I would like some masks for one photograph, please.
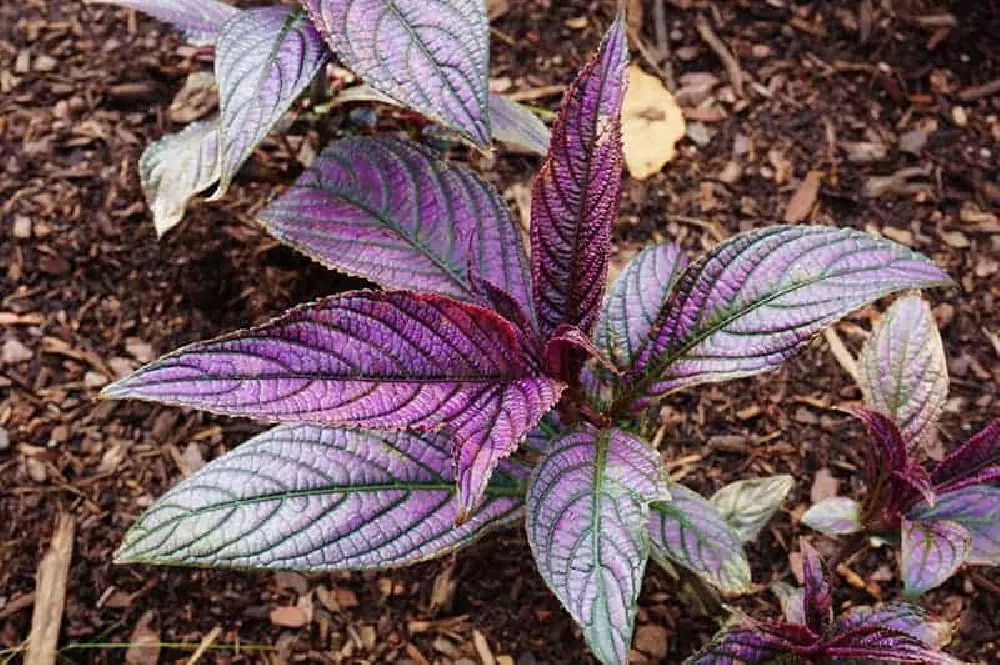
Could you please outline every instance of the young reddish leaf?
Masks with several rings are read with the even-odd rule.
[[[611,228],[617,215],[622,173],[620,112],[627,81],[626,68],[628,57],[625,22],[621,15],[611,27],[595,57],[584,67],[566,94],[562,109],[554,125],[547,158],[534,185],[532,204],[531,253],[534,294],[542,332],[546,336],[562,324],[575,325],[589,334],[597,318],[606,280]]]
[[[382,568],[404,565],[439,556],[472,541],[489,528],[512,521],[523,513],[523,480],[514,467],[495,473],[482,507],[456,528],[457,509],[452,441],[443,435],[374,432],[296,424],[276,427],[252,439],[188,477],[159,500],[132,526],[118,555],[119,561],[308,570],[314,571]]]
[[[975,564],[1000,565],[1000,487],[982,486],[968,486],[961,489],[940,493],[933,507],[925,502],[916,505],[908,514],[908,519],[921,522],[936,521],[952,522],[960,525],[971,534],[971,550],[966,558],[966,563]]]
[[[737,625],[723,629],[716,634],[711,643],[702,650],[684,661],[684,665],[776,665],[781,662],[791,665],[798,662],[794,654],[804,652],[808,653],[818,642],[819,638],[804,626],[758,622],[744,617]]]
[[[487,16],[481,0],[301,0],[321,33],[341,61],[376,90],[460,133],[479,146],[489,146],[491,132],[488,93],[489,46]]]
[[[897,243],[850,229],[818,227],[775,226],[738,235],[719,245],[687,269],[658,317],[651,338],[636,363],[632,392],[638,400],[643,392],[654,397],[685,386],[752,375],[775,369],[820,330],[861,306],[896,291],[949,284],[947,276],[925,257]]]
[[[856,533],[863,528],[860,519],[861,506],[857,501],[844,497],[831,497],[811,506],[801,518],[802,523],[826,535],[846,535]]]
[[[587,430],[571,433],[553,442],[544,453],[528,484],[526,528],[532,551],[542,577],[582,629],[591,650],[603,664],[625,664],[634,627],[638,593],[649,551],[647,524],[650,502],[669,498],[665,475],[658,453],[620,430]]]
[[[646,248],[631,259],[611,286],[604,300],[600,316],[594,332],[595,343],[622,370],[630,370],[634,359],[639,355],[648,339],[650,330],[660,310],[674,285],[687,265],[686,257],[680,248],[671,244],[662,244]]]
[[[996,419],[945,458],[933,471],[931,475],[932,480],[943,492],[977,484],[1000,481],[1000,419]]]
[[[393,292],[353,292],[300,307],[263,326],[188,346],[151,364],[105,389],[104,396],[135,397],[272,420],[425,431],[441,428],[455,438],[461,503],[466,513],[474,508],[497,461],[509,454],[559,398],[563,385],[539,376],[522,355],[513,326],[489,310],[440,296]]]
[[[874,606],[854,606],[845,611],[838,620],[833,630],[834,635],[859,629],[873,627],[884,628],[907,634],[932,648],[940,648],[947,643],[950,632],[946,623],[933,622],[923,609],[910,603],[902,602],[891,602]]]
[[[569,381],[574,378],[574,372],[579,372],[583,362],[589,359],[595,360],[600,367],[608,372],[616,374],[618,370],[611,362],[583,331],[574,326],[566,325],[560,325],[551,335],[545,345],[543,353],[543,361],[547,375]]]
[[[237,171],[329,59],[329,54],[319,34],[301,11],[278,7],[267,7],[239,13],[223,25],[216,44],[215,70],[220,96],[220,150],[221,172],[220,184],[214,198],[219,198],[225,193]]]
[[[513,144],[530,151],[543,155],[547,154],[551,135],[550,131],[538,116],[525,106],[499,94],[490,93],[489,100],[493,139]]]
[[[794,484],[794,479],[789,475],[776,475],[774,476],[736,481],[723,487],[711,497],[710,501],[726,519],[742,542],[748,542],[754,539],[780,508]]]
[[[865,626],[833,636],[823,647],[823,653],[830,657],[835,665],[847,662],[857,662],[852,659],[862,659],[862,662],[887,663],[909,663],[925,665],[960,665],[959,661],[922,642],[909,633],[878,626]]]
[[[861,420],[874,443],[874,451],[875,461],[884,462],[884,467],[869,469],[869,478],[874,479],[881,473],[901,472],[907,468],[908,458],[906,444],[900,431],[892,419],[878,411],[863,407],[858,407],[849,411]]]
[[[699,494],[679,484],[670,484],[670,501],[652,503],[649,519],[649,528],[654,559],[665,558],[696,573],[725,593],[746,593],[751,587],[751,571],[739,538],[716,508]]]
[[[912,521],[903,518],[902,531],[901,572],[906,593],[914,596],[919,595],[942,584],[946,580],[964,563],[971,550],[971,535],[965,527],[954,522],[946,521]]]
[[[271,234],[331,268],[363,277],[388,288],[403,288],[441,293],[466,300],[479,299],[470,281],[469,263],[479,276],[508,292],[531,316],[530,277],[520,233],[497,192],[467,168],[446,163],[425,147],[395,138],[351,138],[329,145],[286,193],[271,203],[260,216]]]
[[[866,344],[859,359],[860,381],[866,404],[873,409],[890,416],[899,428],[909,451],[932,437],[948,395],[948,371],[941,338],[929,306],[921,297],[915,295],[900,299],[885,313]]]
[[[872,505],[882,505],[884,500],[888,501],[884,506],[900,506],[912,503],[915,497],[923,497],[926,501],[934,503],[935,495],[930,476],[919,463],[909,461],[906,443],[901,432],[892,419],[877,411],[863,407],[851,410],[864,424],[875,445],[873,449],[866,449],[866,459],[868,479],[873,488],[884,487],[890,492],[886,497],[873,497],[868,501]]]
[[[182,220],[189,199],[217,182],[220,174],[218,133],[219,123],[215,120],[193,123],[178,133],[166,136],[146,148],[139,160],[139,173],[142,187],[153,216],[157,236],[161,237]]]
[[[804,602],[803,606],[807,625],[814,633],[823,634],[833,619],[833,603],[832,590],[824,563],[816,550],[805,541],[801,541],[800,546],[803,559]]]
[[[214,43],[224,23],[240,11],[235,7],[217,0],[86,0],[91,4],[111,4],[140,11],[162,21],[170,23],[180,30],[188,41],[198,45],[204,45]]]

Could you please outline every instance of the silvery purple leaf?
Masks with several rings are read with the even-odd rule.
[[[819,331],[854,310],[878,298],[900,290],[949,284],[947,275],[922,255],[894,242],[853,230],[825,227],[775,226],[735,236],[715,248],[687,269],[659,315],[650,343],[645,347],[636,364],[633,392],[657,396],[688,385],[748,376],[775,369]]]
[[[804,598],[803,606],[807,627],[817,634],[823,634],[833,620],[833,600],[832,589],[824,563],[817,551],[805,541],[800,541],[800,548],[802,555]]]
[[[221,197],[225,193],[237,171],[329,59],[329,54],[319,34],[301,10],[290,10],[281,6],[242,11],[224,24],[217,40],[215,70],[219,88],[221,121],[220,136],[221,182],[215,197]]]
[[[932,438],[948,394],[948,371],[941,338],[929,306],[921,297],[914,295],[897,300],[883,316],[865,345],[859,359],[860,384],[867,405],[891,417],[899,428],[909,451]]]
[[[844,497],[831,497],[811,506],[801,518],[802,523],[826,535],[846,535],[856,533],[863,528],[860,519],[861,506],[857,501]]]
[[[588,429],[563,436],[553,442],[541,458],[528,483],[526,525],[529,543],[542,577],[582,629],[591,650],[603,664],[626,664],[636,613],[637,597],[649,551],[647,524],[650,502],[670,498],[659,454],[623,431]]]
[[[214,43],[224,23],[239,12],[237,8],[217,0],[87,0],[93,4],[112,4],[140,11],[160,20],[170,23],[183,33],[186,40],[197,45],[205,45]]]
[[[743,618],[735,625],[719,631],[708,646],[684,661],[684,665],[776,665],[780,663],[791,665],[798,662],[794,654],[799,651],[807,650],[818,642],[818,636],[813,634],[804,626],[758,622],[748,618]]]
[[[488,95],[489,46],[487,17],[484,0],[301,0],[320,32],[341,61],[374,89],[457,131],[479,146],[489,146],[491,128]]]
[[[375,432],[296,424],[276,427],[252,439],[180,483],[152,506],[129,531],[118,555],[119,561],[321,571],[394,567],[426,560],[465,545],[492,527],[517,519],[523,513],[523,475],[513,465],[495,473],[482,506],[458,527],[452,441],[442,435]]]
[[[205,409],[219,413],[272,420],[422,431],[441,429],[455,438],[460,502],[465,513],[474,509],[497,461],[508,455],[558,400],[563,384],[538,376],[518,346],[513,326],[489,310],[440,296],[402,292],[352,292],[294,309],[265,325],[186,347],[166,356],[105,389],[104,396],[140,398]]]
[[[654,559],[665,558],[692,571],[725,593],[741,593],[751,590],[751,571],[740,540],[724,518],[712,504],[697,493],[679,484],[670,484],[670,501],[652,503],[649,518],[649,529]]]
[[[943,491],[948,491],[971,485],[1000,481],[1000,419],[996,419],[945,458],[933,471],[932,480]]]
[[[620,15],[606,35],[599,51],[580,73],[567,92],[559,115],[554,125],[547,158],[535,183],[532,196],[531,253],[534,296],[543,335],[547,335],[561,324],[576,325],[589,335],[597,318],[606,281],[611,229],[617,216],[622,175],[621,108],[626,88],[628,54],[624,19]]]
[[[805,594],[804,589],[781,582],[775,582],[769,587],[778,599],[781,606],[783,615],[788,623],[806,626],[805,601]]]
[[[903,518],[902,524],[901,573],[906,593],[913,596],[919,595],[938,586],[954,574],[965,561],[971,551],[971,535],[964,526],[951,521],[911,521]]]
[[[525,106],[500,94],[490,93],[489,102],[492,126],[492,137],[496,140],[516,145],[529,151],[542,155],[547,154],[551,132],[537,115]]]
[[[178,133],[166,136],[147,147],[139,160],[139,174],[143,190],[153,216],[157,236],[161,237],[182,220],[189,199],[218,181],[220,173],[218,157],[218,119],[193,123]]]
[[[971,549],[965,561],[972,564],[1000,565],[1000,487],[978,485],[939,494],[933,508],[925,502],[918,503],[908,514],[908,518],[914,521],[945,521],[959,524],[971,534]]]
[[[839,617],[833,630],[835,634],[855,630],[859,628],[874,627],[886,628],[908,634],[928,646],[934,648],[940,648],[949,641],[950,629],[946,623],[933,621],[923,609],[913,604],[904,602],[891,602],[873,606],[855,606],[848,609]]]
[[[649,339],[649,333],[663,304],[677,280],[687,265],[687,259],[680,247],[670,244],[663,244],[647,247],[630,260],[612,284],[604,299],[601,312],[594,331],[595,342],[621,370],[631,369],[634,358],[638,356]]]
[[[469,262],[480,276],[506,291],[531,315],[530,275],[519,231],[498,193],[467,168],[444,162],[428,149],[407,141],[391,138],[349,138],[328,146],[290,189],[266,208],[260,216],[271,234],[331,268],[363,277],[386,287],[435,292],[467,300],[480,299],[469,279]]]
[[[864,626],[832,636],[823,644],[823,653],[829,657],[832,663],[839,665],[846,663],[883,663],[887,664],[906,663],[925,665],[961,665],[959,661],[924,643],[910,634],[889,628],[876,626]]]
[[[733,482],[723,487],[710,498],[710,502],[725,518],[742,542],[748,542],[754,539],[780,508],[795,482],[791,475],[776,475],[767,477]]]

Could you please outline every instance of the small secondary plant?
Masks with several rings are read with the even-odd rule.
[[[935,429],[947,399],[948,375],[942,342],[928,304],[916,295],[899,299],[883,316],[861,353],[859,378],[866,406],[853,411],[863,422],[871,439],[864,445],[867,494],[862,503],[846,497],[831,497],[811,507],[803,517],[804,524],[829,535],[855,535],[855,543],[869,535],[901,546],[900,569],[906,592],[916,596],[943,583],[963,564],[1000,565],[1000,470],[1000,419],[994,420],[929,471],[913,459],[921,445],[936,435]]]
[[[296,308],[264,325],[179,349],[106,388],[103,396],[140,398],[280,423],[202,468],[162,497],[130,530],[118,555],[120,561],[318,571],[384,568],[424,561],[468,544],[490,529],[522,519],[541,576],[581,628],[592,651],[602,663],[626,663],[646,560],[682,567],[725,592],[750,590],[750,570],[741,544],[756,535],[790,489],[791,478],[746,479],[723,488],[710,501],[668,479],[660,453],[645,439],[649,408],[673,390],[773,371],[823,328],[861,306],[896,291],[948,284],[948,277],[926,258],[892,241],[845,228],[776,226],[734,236],[691,263],[675,245],[655,245],[637,254],[606,292],[608,265],[622,179],[621,108],[627,84],[626,28],[619,15],[597,53],[568,89],[533,190],[529,249],[499,195],[468,168],[447,162],[425,146],[395,137],[349,138],[329,145],[291,187],[262,211],[261,220],[271,233],[331,268],[363,277],[387,289],[347,292]],[[306,2],[320,32],[344,19],[342,2]],[[386,7],[386,1],[354,0],[350,8]],[[371,19],[363,11],[355,28],[363,34]],[[482,3],[451,1],[441,5],[482,8]],[[472,141],[487,136],[469,128]]]
[[[741,665],[793,663],[817,665],[848,665],[852,663],[908,663],[928,665],[956,665],[959,661],[939,651],[949,638],[950,628],[932,621],[920,607],[904,602],[894,602],[873,606],[853,606],[835,619],[833,608],[833,591],[823,562],[816,550],[803,541],[801,547],[804,588],[793,588],[783,585],[774,588],[780,598],[785,616],[783,621],[764,621],[742,616],[718,633],[704,650],[685,661],[685,665]]]

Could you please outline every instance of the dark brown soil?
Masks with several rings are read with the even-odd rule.
[[[320,136],[349,130],[345,113],[335,113],[318,128],[304,119],[261,149],[223,202],[193,204],[184,223],[158,243],[138,185],[135,163],[145,144],[178,127],[166,110],[188,74],[210,66],[162,25],[122,11],[68,1],[20,0],[0,3],[0,343],[28,355],[0,367],[0,660],[22,645],[29,632],[36,569],[60,510],[78,520],[60,645],[130,641],[147,634],[165,642],[199,643],[213,628],[222,627],[202,662],[455,663],[591,663],[571,622],[534,571],[529,550],[519,530],[505,530],[452,558],[391,573],[303,576],[114,566],[110,559],[130,522],[180,477],[185,460],[216,457],[261,428],[252,423],[144,404],[94,402],[99,384],[168,349],[265,319],[292,305],[352,285],[271,241],[254,225],[255,212],[301,169],[296,159],[303,142],[318,150]],[[651,239],[671,239],[696,252],[735,232],[780,219],[808,170],[823,171],[822,187],[808,221],[880,231],[931,255],[955,277],[959,286],[929,294],[942,327],[954,382],[940,441],[946,450],[999,413],[1000,334],[1000,95],[974,97],[974,88],[1000,78],[1000,10],[988,0],[814,0],[667,0],[665,4],[672,76],[683,87],[693,72],[711,73],[720,80],[691,118],[703,118],[666,171],[646,181],[627,181],[617,239],[620,260]],[[822,338],[776,374],[674,396],[662,411],[667,428],[661,449],[677,479],[707,493],[740,477],[792,472],[798,481],[791,501],[749,551],[761,593],[737,603],[764,616],[778,611],[765,585],[792,578],[789,554],[807,530],[798,524],[820,469],[830,469],[842,494],[857,492],[858,429],[830,407],[860,396]],[[495,77],[515,92],[566,83],[598,41],[613,12],[613,0],[512,0],[494,24]],[[972,662],[1000,663],[1000,571],[966,569],[922,602],[958,625],[951,652]],[[715,630],[666,574],[650,566],[642,599],[634,663],[678,663]],[[867,602],[896,595],[895,565],[889,550],[870,550],[850,560],[840,579],[839,602]],[[511,199],[528,184],[538,159],[501,152],[496,161],[473,160]],[[739,58],[746,98],[734,97],[723,65],[694,29],[697,13],[708,15],[717,34]],[[638,64],[662,74],[653,0],[645,0]],[[917,187],[866,197],[872,179],[910,167],[927,168]],[[870,307],[837,328],[855,352],[877,310]],[[69,662],[123,662],[124,648],[65,649]],[[296,604],[311,611],[312,619],[297,629],[274,625],[272,610]],[[927,144],[904,153],[899,137],[921,127]],[[160,662],[184,662],[191,650],[163,647]],[[858,30],[863,6],[872,7],[870,35],[863,44]],[[955,25],[939,30],[925,18],[948,13]],[[534,97],[532,104],[555,109],[558,93]],[[128,662],[153,662],[133,649]],[[246,644],[277,649],[266,653],[246,651]],[[812,537],[829,554],[836,543]]]

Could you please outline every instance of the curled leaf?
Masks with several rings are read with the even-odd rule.
[[[649,526],[654,558],[665,558],[694,572],[727,593],[740,593],[751,589],[751,571],[740,540],[725,519],[711,503],[695,492],[681,485],[670,484],[670,501],[652,503],[649,519]]]
[[[821,329],[861,306],[895,291],[948,284],[948,277],[926,258],[899,244],[850,229],[819,227],[776,226],[735,236],[715,248],[687,269],[658,316],[651,338],[637,362],[631,393],[637,397],[661,395],[684,386],[748,376],[775,369]]]
[[[426,560],[467,544],[487,530],[520,517],[523,509],[523,480],[513,467],[494,475],[482,507],[456,527],[457,510],[452,441],[442,435],[375,432],[298,424],[277,427],[253,438],[181,482],[152,506],[129,531],[118,555],[119,561],[322,571],[394,567]]]
[[[684,115],[674,96],[663,84],[659,78],[646,73],[636,64],[629,67],[629,88],[625,96],[622,112],[622,128],[624,159],[630,173],[635,179],[644,180],[657,173],[674,158],[676,143],[684,137],[686,128]]]
[[[374,89],[455,130],[479,146],[488,146],[491,130],[487,84],[489,64],[488,24],[483,0],[307,0],[301,0],[313,21],[339,59]]]
[[[193,123],[180,132],[160,139],[146,148],[139,160],[139,173],[142,187],[153,216],[157,236],[161,237],[183,219],[188,200],[196,194],[212,186],[219,179],[220,169],[218,158],[218,120]]]
[[[237,171],[327,61],[329,54],[316,30],[302,12],[281,7],[267,7],[240,12],[223,25],[217,41],[215,69],[220,95],[220,147],[221,177],[216,199],[224,194]]]
[[[635,622],[639,589],[649,551],[647,524],[650,502],[670,498],[658,453],[620,430],[585,430],[567,435],[550,444],[528,482],[526,530],[533,554],[543,579],[581,627],[591,649],[601,663],[616,665],[626,662]]]
[[[733,482],[723,487],[711,497],[710,501],[726,519],[742,542],[753,540],[778,510],[792,487],[794,480],[790,475],[778,475],[767,477]]]
[[[899,428],[909,451],[932,437],[947,398],[948,388],[948,373],[942,342],[929,306],[920,296],[908,296],[895,302],[881,319],[863,349],[859,361],[861,387],[868,406],[891,417]]]
[[[217,0],[86,0],[90,4],[111,4],[140,11],[162,21],[170,23],[182,32],[187,40],[197,45],[204,45],[214,43],[224,23],[240,11],[235,7]]]
[[[906,593],[915,596],[937,587],[954,574],[971,552],[972,540],[970,533],[965,527],[954,522],[944,521],[912,521],[904,519],[902,523],[902,538],[901,571]]]
[[[862,529],[860,518],[861,505],[856,501],[845,497],[831,497],[811,506],[801,518],[802,523],[826,535],[846,535],[856,533]]]
[[[617,216],[622,173],[620,114],[622,101],[627,84],[626,67],[628,57],[624,19],[619,17],[606,35],[598,53],[582,70],[566,94],[562,109],[554,125],[547,158],[535,183],[532,197],[531,252],[534,297],[537,305],[541,331],[546,336],[562,324],[575,325],[589,335],[597,318],[606,280],[611,228]]]

